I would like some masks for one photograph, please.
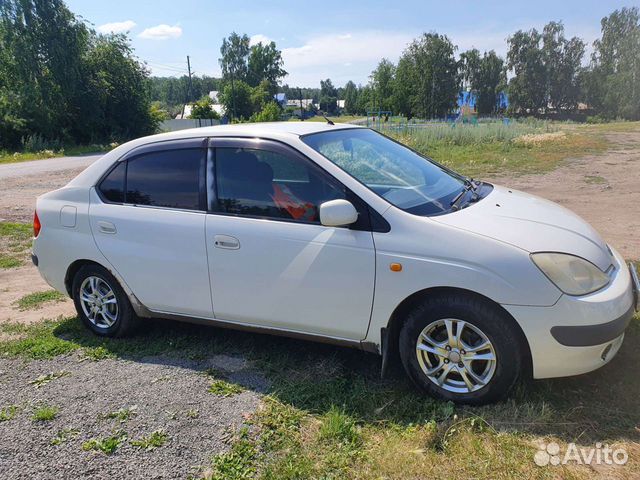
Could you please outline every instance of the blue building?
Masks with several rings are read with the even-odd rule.
[[[473,92],[469,91],[461,91],[458,96],[457,105],[459,110],[466,106],[470,108],[475,112],[476,110],[477,95]],[[509,105],[508,97],[507,93],[503,91],[499,93],[498,97],[497,106],[497,110],[505,110]]]

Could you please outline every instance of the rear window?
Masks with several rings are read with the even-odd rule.
[[[131,204],[196,210],[200,210],[200,174],[204,153],[204,149],[179,149],[145,154],[129,160],[126,177],[126,195],[125,202]]]
[[[124,186],[126,167],[126,162],[122,162],[108,174],[108,176],[100,183],[99,190],[107,201],[117,203],[124,203]]]

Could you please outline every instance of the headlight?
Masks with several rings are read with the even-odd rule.
[[[531,258],[538,268],[548,277],[550,281],[566,294],[573,295],[584,295],[593,292],[602,288],[609,283],[609,277],[593,264],[583,258],[568,254],[540,252],[531,254]]]

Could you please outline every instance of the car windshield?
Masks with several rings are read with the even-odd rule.
[[[395,206],[413,214],[426,216],[451,212],[451,202],[460,194],[464,186],[464,178],[452,172],[396,142],[370,129],[355,128],[330,131],[307,135],[301,138],[305,143],[334,163]]]

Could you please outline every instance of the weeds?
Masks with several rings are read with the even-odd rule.
[[[132,440],[130,443],[134,446],[149,451],[162,446],[167,442],[168,436],[162,429],[160,429],[153,432],[148,436],[137,440]]]
[[[210,480],[241,480],[254,478],[256,471],[254,463],[258,453],[246,427],[240,431],[237,439],[232,445],[231,449],[228,452],[215,456],[212,462],[212,471],[206,477]]]
[[[50,444],[54,446],[60,445],[66,442],[71,439],[75,438],[79,435],[80,431],[76,429],[67,428],[59,430],[55,436],[55,437],[51,439]]]
[[[14,418],[18,411],[18,407],[15,405],[11,405],[6,407],[0,408],[0,422],[3,422],[11,420]]]
[[[0,269],[16,268],[24,264],[30,248],[32,236],[32,226],[27,224],[6,222],[0,222]]]
[[[240,386],[235,384],[230,383],[224,380],[215,380],[209,385],[208,392],[216,395],[226,397],[236,395],[243,392],[244,389]]]
[[[32,416],[32,420],[36,422],[46,422],[51,421],[56,418],[59,411],[59,407],[44,404],[36,408]]]
[[[127,437],[126,433],[119,431],[114,434],[115,435],[103,438],[91,439],[83,443],[82,449],[86,451],[100,451],[107,455],[111,455],[126,441]]]
[[[123,423],[133,416],[137,414],[137,407],[138,406],[134,405],[128,408],[124,407],[119,409],[115,411],[110,412],[104,415],[103,414],[103,418],[110,419],[117,419],[121,423]]]
[[[68,297],[55,290],[47,290],[49,291],[36,292],[28,294],[16,301],[15,304],[20,311],[40,309],[45,303],[55,303],[63,301]]]

